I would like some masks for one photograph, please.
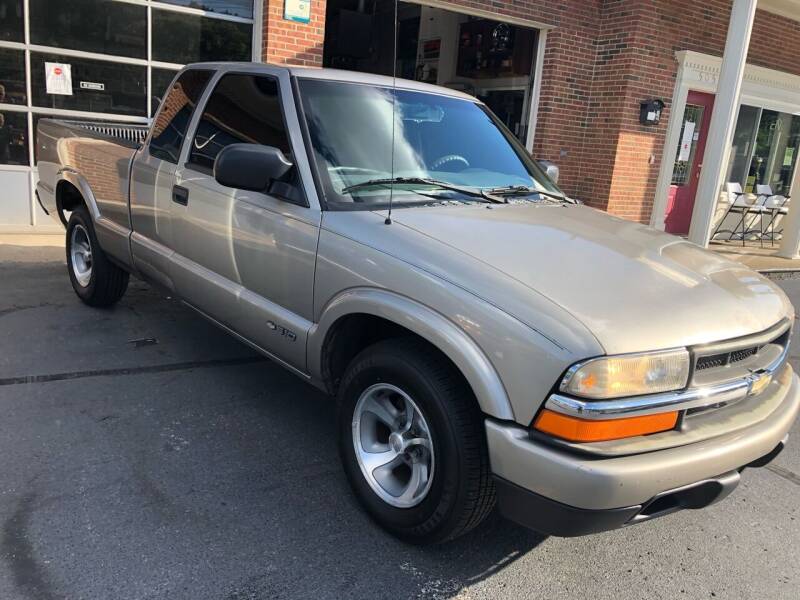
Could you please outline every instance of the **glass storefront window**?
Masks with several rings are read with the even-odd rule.
[[[22,112],[0,111],[0,165],[29,165],[27,114]]]
[[[49,0],[30,0],[30,16],[31,42],[35,44],[92,52],[141,58],[147,58],[147,9],[143,6],[107,0],[60,0],[56,2]]]
[[[751,162],[748,185],[763,184],[770,185],[774,192],[779,193],[783,191],[787,192],[791,184],[791,177],[796,160],[796,153],[798,145],[798,136],[800,132],[800,118],[786,113],[780,113],[764,109],[759,125],[754,156]]]
[[[25,72],[25,64],[24,51],[0,48],[0,103],[20,105],[25,105],[27,101],[26,93]]]
[[[249,18],[253,18],[253,0],[157,0],[160,2],[181,6],[195,8],[211,12],[222,14]]]
[[[774,193],[788,194],[800,149],[800,116],[751,106],[741,105],[734,135],[726,181],[740,183],[746,193],[755,193],[757,185],[770,185]]]
[[[151,75],[151,92],[150,96],[151,104],[151,114],[155,114],[162,100],[165,96],[171,83],[177,74],[176,70],[157,68],[153,67]]]
[[[0,0],[0,40],[7,41],[22,42],[24,39],[23,0]]]
[[[149,60],[181,64],[213,60],[246,61],[252,58],[253,24],[241,21],[254,18],[254,0],[152,0],[152,9],[148,9],[149,2],[110,0],[0,0],[0,42],[25,43],[25,11],[29,9],[30,44],[50,49],[30,49],[30,72],[26,72],[25,49],[0,48],[0,104],[8,107],[0,110],[0,164],[29,166],[29,149],[40,118],[63,118],[50,110],[78,111],[70,120],[99,120],[125,116],[146,117],[155,115],[161,99],[166,93],[178,70],[147,65]],[[45,62],[69,64],[72,86],[69,94],[47,93]],[[96,54],[91,58],[65,56],[61,48]],[[169,5],[207,11],[205,15],[168,7]],[[37,112],[33,114],[33,129],[29,129],[29,101]],[[148,67],[151,72],[149,90],[147,86]],[[148,17],[153,35],[148,36]],[[102,113],[95,116],[81,113]]]
[[[33,104],[38,107],[77,110],[139,116],[147,116],[146,66],[123,64],[96,60],[47,54],[31,53],[31,89]],[[71,65],[72,95],[48,94],[46,89],[45,62],[65,63]]]
[[[248,24],[204,17],[166,10],[152,10],[153,60],[184,64],[194,62],[221,60],[234,61],[246,61],[251,59],[252,35],[252,25]]]
[[[757,128],[761,112],[761,108],[743,105],[740,108],[736,126],[734,133],[726,181],[742,184],[742,189],[746,189],[749,183],[752,190],[752,182],[748,182],[748,177]]]

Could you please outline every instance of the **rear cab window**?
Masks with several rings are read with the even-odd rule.
[[[184,72],[175,80],[168,92],[153,123],[151,138],[148,150],[151,156],[177,165],[181,149],[191,118],[213,71],[193,69]]]

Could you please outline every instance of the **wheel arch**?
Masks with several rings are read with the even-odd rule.
[[[329,392],[335,393],[339,378],[349,362],[361,349],[379,340],[402,335],[413,335],[429,343],[449,360],[458,370],[471,388],[483,413],[499,419],[514,420],[513,412],[509,398],[497,372],[485,354],[467,334],[443,315],[411,299],[389,291],[369,288],[348,290],[340,294],[326,306],[318,323],[310,333],[308,343],[308,363],[310,372],[321,381]]]
[[[64,169],[59,174],[55,190],[55,195],[57,211],[60,219],[66,226],[66,219],[64,215],[64,211],[71,211],[78,207],[81,202],[85,205],[93,221],[96,221],[100,214],[98,206],[90,187],[85,178],[75,171]]]

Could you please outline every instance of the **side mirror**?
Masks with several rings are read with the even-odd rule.
[[[229,145],[222,150],[216,157],[213,169],[214,177],[219,184],[228,187],[246,190],[264,192],[273,180],[278,180],[288,173],[293,166],[280,149],[273,147],[254,144],[237,143]]]
[[[546,175],[550,178],[553,183],[558,183],[560,172],[559,167],[554,163],[550,161],[546,160],[539,160],[538,163],[541,168],[545,171]]]

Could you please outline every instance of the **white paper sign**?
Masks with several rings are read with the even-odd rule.
[[[45,62],[46,80],[46,91],[48,94],[61,95],[72,95],[71,65],[60,63]]]
[[[310,23],[310,16],[311,0],[284,0],[284,19],[296,22],[305,23]]]
[[[695,128],[695,122],[685,121],[684,128],[678,159],[678,161],[688,161],[690,157],[692,144]]]

